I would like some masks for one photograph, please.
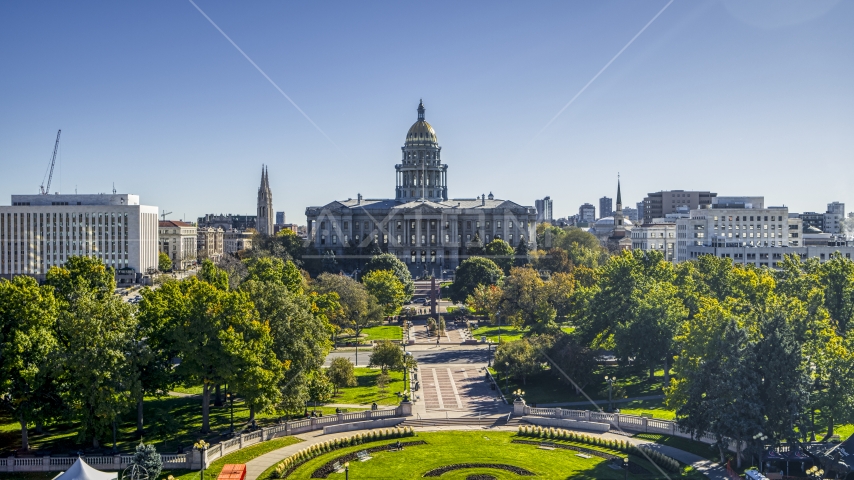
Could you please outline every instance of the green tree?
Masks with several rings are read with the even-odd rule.
[[[451,299],[456,303],[464,302],[473,292],[478,285],[496,285],[501,279],[503,275],[502,269],[491,260],[480,257],[472,257],[463,261],[457,269],[455,275],[455,279],[450,289]]]
[[[334,385],[330,381],[327,375],[322,371],[316,371],[311,373],[308,380],[308,398],[316,407],[318,404],[329,403],[332,399]]]
[[[334,393],[336,396],[341,388],[349,387],[353,387],[357,385],[357,381],[355,375],[353,363],[346,358],[342,357],[338,357],[333,359],[329,367],[326,371],[327,376],[334,387]]]
[[[29,450],[28,423],[43,421],[51,414],[50,407],[55,394],[52,387],[52,361],[57,349],[57,341],[54,334],[58,313],[58,305],[51,286],[40,287],[32,277],[19,276],[10,281],[0,280],[0,361],[0,391],[4,392],[7,406],[21,426],[22,450]]]
[[[515,249],[515,258],[514,265],[519,266],[524,266],[530,264],[530,255],[529,248],[527,242],[522,238]]]
[[[472,256],[479,256],[483,255],[484,251],[484,245],[482,239],[477,231],[471,241],[466,243],[465,248],[466,254],[471,257]]]
[[[58,379],[61,395],[70,412],[80,421],[79,441],[92,439],[92,445],[97,448],[101,441],[112,430],[114,447],[116,439],[116,423],[119,416],[127,412],[137,400],[133,393],[139,390],[139,377],[131,362],[127,361],[128,352],[134,349],[134,335],[137,325],[132,306],[111,295],[101,299],[94,291],[80,293],[72,307],[61,312],[57,324],[58,347],[56,359],[62,369]]]
[[[73,304],[77,298],[91,293],[100,299],[113,296],[116,287],[114,270],[105,266],[99,259],[80,256],[74,256],[69,258],[63,267],[52,267],[47,273],[45,283],[56,289],[55,295],[65,307]]]
[[[510,274],[510,268],[513,266],[515,258],[515,251],[507,242],[501,239],[494,239],[485,246],[483,254],[485,258],[488,258],[492,260],[501,268],[505,275]]]
[[[549,293],[545,283],[541,278],[538,272],[532,268],[526,267],[513,267],[509,275],[504,280],[502,288],[503,292],[501,303],[502,314],[508,317],[514,325],[529,327],[539,332],[555,329],[556,310],[549,302]]]
[[[201,268],[197,276],[200,280],[208,283],[222,290],[229,290],[229,281],[228,274],[226,271],[219,268],[211,261],[206,259],[202,263]]]
[[[561,369],[574,382],[573,386],[578,394],[582,393],[583,389],[594,381],[598,363],[595,352],[577,342],[574,337],[559,330],[554,336],[544,338],[544,344],[547,348],[548,359]],[[572,383],[559,372],[557,368],[553,368],[552,371],[561,383]]]
[[[341,328],[352,329],[357,338],[364,328],[380,323],[382,319],[383,310],[374,296],[370,294],[364,285],[346,276],[325,273],[320,275],[314,283],[315,290],[320,294],[337,293],[341,308],[330,320]]]
[[[770,316],[763,319],[760,326],[761,337],[756,346],[756,368],[760,379],[759,396],[763,406],[764,427],[763,432],[771,438],[773,443],[788,440],[795,442],[799,439],[794,427],[799,425],[801,432],[806,432],[807,425],[801,425],[802,414],[806,412],[809,393],[810,380],[802,354],[802,349],[786,316],[786,310],[782,308]]]
[[[362,277],[362,282],[366,287],[369,293],[374,296],[382,307],[386,316],[392,316],[399,313],[403,305],[405,297],[405,290],[404,286],[393,272],[389,270],[375,270],[370,272]]]
[[[854,316],[854,263],[849,259],[844,258],[840,252],[834,252],[828,261],[821,265],[819,272],[820,281],[824,286],[825,306],[834,322],[838,332],[842,335],[846,335]]]
[[[154,480],[158,478],[162,470],[162,459],[160,455],[156,450],[153,444],[146,445],[141,442],[136,448],[131,463],[144,468],[148,476],[148,478]]]
[[[158,257],[158,270],[162,272],[166,272],[171,271],[173,267],[172,262],[168,255],[163,252],[159,252]]]
[[[372,257],[368,262],[364,269],[364,274],[379,270],[388,270],[392,271],[404,287],[404,291],[405,295],[404,302],[409,301],[414,293],[414,283],[408,268],[404,263],[393,254],[389,253],[383,253],[383,254]]]
[[[668,282],[653,282],[643,291],[636,291],[635,294],[639,296],[633,313],[625,317],[625,323],[616,324],[614,337],[617,354],[625,361],[632,357],[634,363],[648,368],[651,380],[656,369],[663,361],[665,374],[664,382],[665,386],[669,383],[670,360],[675,352],[674,338],[680,323],[687,318],[687,311],[678,296],[678,289]]]
[[[502,343],[496,348],[494,365],[496,369],[513,378],[521,380],[524,386],[526,384],[527,377],[537,372],[540,367],[540,360],[536,349],[527,337],[517,341]]]
[[[559,248],[551,248],[544,255],[540,255],[537,260],[537,267],[542,270],[546,270],[552,273],[569,273],[572,269],[572,264],[566,251]]]
[[[321,369],[325,358],[331,348],[330,335],[332,329],[324,312],[340,308],[334,298],[335,294],[322,296],[293,292],[282,282],[281,277],[276,277],[269,281],[247,280],[239,288],[248,294],[254,305],[262,322],[268,324],[273,343],[271,349],[278,360],[284,367],[281,392],[285,397],[285,403],[298,405],[302,399],[308,395],[307,388],[310,377]]]
[[[382,372],[386,373],[389,369],[396,370],[403,368],[403,351],[398,345],[387,340],[377,342],[374,347],[373,352],[370,357],[369,367],[380,367]]]

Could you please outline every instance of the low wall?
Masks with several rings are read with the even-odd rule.
[[[715,437],[709,434],[698,437],[693,436],[690,432],[678,426],[676,422],[615,413],[609,413],[585,410],[574,410],[559,408],[536,408],[527,406],[523,401],[517,400],[514,404],[514,416],[532,416],[556,419],[566,419],[607,424],[618,430],[641,433],[654,433],[687,438],[709,444],[717,443]],[[736,451],[736,442],[728,439],[727,446],[730,451]]]
[[[398,422],[377,426],[386,427],[403,422],[405,416],[411,415],[411,404],[407,403],[394,409],[384,410],[372,410],[308,418],[282,423],[240,435],[210,446],[204,452],[194,449],[189,452],[181,454],[161,454],[164,469],[185,469],[198,470],[223,456],[249,446],[283,436],[323,429],[325,434],[328,427],[335,426],[343,427],[342,431],[349,431],[348,425],[356,423],[370,424],[374,421]],[[0,472],[34,472],[67,470],[76,460],[77,456],[49,457],[26,457],[18,458],[12,456],[0,459]],[[84,460],[94,468],[105,471],[122,471],[130,465],[133,455],[115,455],[111,456],[85,456]],[[360,427],[353,430],[373,427]]]
[[[568,419],[564,419],[530,416],[523,416],[521,419],[526,422],[536,425],[575,430],[584,430],[602,433],[610,431],[610,425],[606,423],[591,422]]]
[[[323,427],[323,433],[328,434],[367,429],[384,428],[392,427],[404,422],[405,418],[387,418],[389,419],[384,419],[351,423],[341,424]]]

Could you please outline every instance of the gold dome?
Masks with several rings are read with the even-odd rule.
[[[425,109],[422,102],[420,102],[418,108],[418,119],[410,128],[407,134],[406,141],[406,145],[438,144],[438,141],[434,129],[424,118]]]

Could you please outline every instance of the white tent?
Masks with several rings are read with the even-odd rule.
[[[82,458],[78,458],[74,464],[66,471],[57,476],[54,480],[115,480],[119,477],[117,472],[105,472],[97,470],[86,463]]]

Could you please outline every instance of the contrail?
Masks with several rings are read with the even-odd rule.
[[[337,148],[338,148],[337,144],[301,109],[262,69],[221,29],[193,0],[187,0],[231,43],[269,82],[307,119],[307,120]]]
[[[584,86],[565,106],[534,136],[531,141],[532,142],[550,126],[579,96],[606,70],[632,43],[674,2],[674,0],[669,0],[669,1],[635,36],[606,63],[604,67],[597,72]]]

